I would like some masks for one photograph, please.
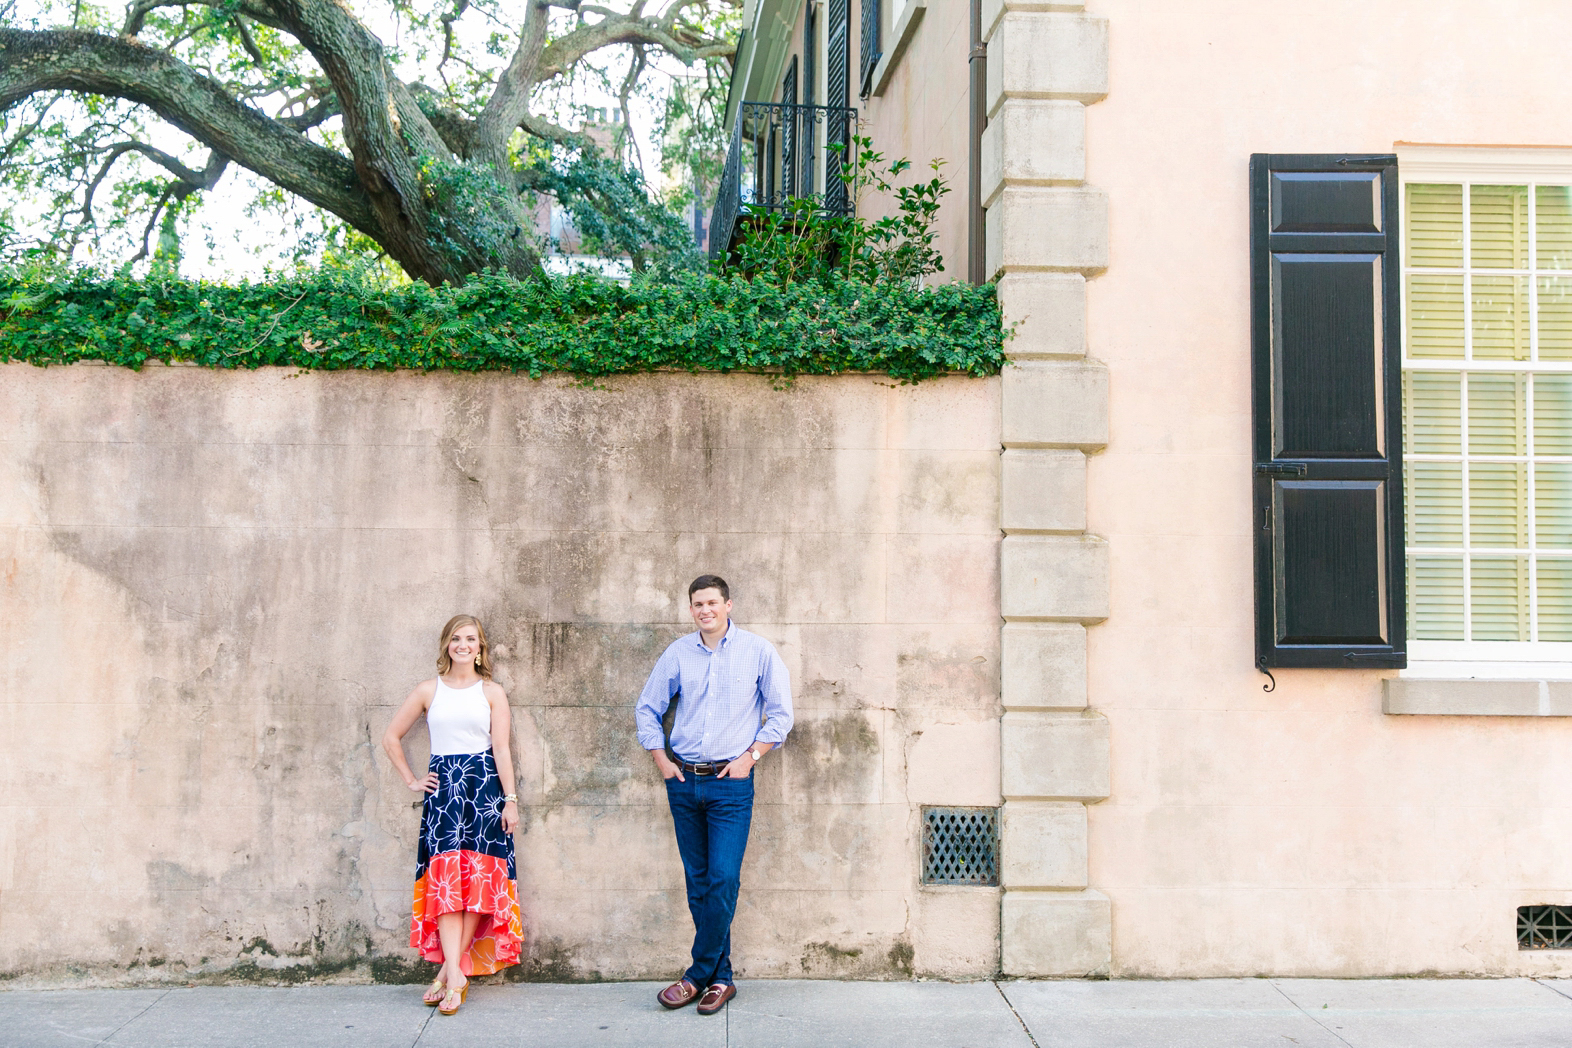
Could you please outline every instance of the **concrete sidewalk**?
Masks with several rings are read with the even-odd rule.
[[[457,1017],[440,1017],[419,1002],[420,986],[221,987],[0,992],[0,1048],[81,1048],[95,1044],[157,1048],[290,1048],[297,1046],[380,1048],[541,1045],[556,1048],[1048,1048],[1251,1048],[1255,1046],[1314,1048],[1555,1048],[1572,1045],[1572,980],[1250,980],[858,983],[815,981],[740,982],[738,995],[722,1014],[701,1018],[691,1008],[667,1014],[654,1001],[655,983],[478,985]]]

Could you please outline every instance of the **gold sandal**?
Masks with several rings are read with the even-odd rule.
[[[423,997],[424,1004],[431,1007],[436,1007],[440,1005],[446,992],[446,984],[439,975],[428,988]]]
[[[464,986],[457,989],[448,988],[445,993],[441,1004],[438,1009],[440,1014],[448,1016],[454,1015],[465,1001],[469,984],[467,981]],[[457,1002],[449,1007],[449,1000],[457,996]]]

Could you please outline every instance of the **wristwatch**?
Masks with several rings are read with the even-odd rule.
[[[750,754],[755,762],[759,761],[762,757],[763,754],[759,751],[756,745],[749,750]]]

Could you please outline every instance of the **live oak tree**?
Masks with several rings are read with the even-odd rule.
[[[0,4],[0,108],[6,109],[0,173],[14,192],[25,187],[55,195],[41,211],[42,241],[66,253],[115,224],[143,219],[140,256],[156,227],[169,239],[179,208],[236,180],[221,181],[232,164],[247,168],[285,194],[313,204],[377,246],[415,279],[456,284],[485,269],[526,276],[540,267],[530,194],[544,191],[588,205],[589,224],[639,257],[645,241],[657,240],[671,229],[620,161],[598,157],[581,134],[548,118],[551,90],[585,69],[600,71],[627,115],[630,97],[661,52],[687,63],[729,65],[735,52],[738,0],[626,0],[615,8],[581,0],[451,0],[426,6],[415,0],[352,3],[348,0],[133,0],[116,21],[79,0],[24,21],[13,2]],[[199,144],[206,158],[165,147],[173,140]],[[552,162],[553,151],[578,158],[575,166]],[[152,177],[121,177],[129,169]]]

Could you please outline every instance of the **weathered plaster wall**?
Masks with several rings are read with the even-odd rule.
[[[1112,898],[1114,974],[1155,976],[1296,975],[1360,976],[1424,971],[1520,974],[1572,973],[1567,954],[1517,951],[1513,913],[1519,904],[1572,902],[1572,721],[1553,718],[1383,716],[1380,672],[1283,670],[1271,695],[1252,666],[1247,164],[1250,152],[1392,152],[1395,143],[1572,143],[1572,116],[1559,98],[1572,8],[1548,1],[1482,4],[1460,0],[1326,0],[1313,4],[1263,4],[1249,0],[1091,0],[1086,13],[1109,19],[1109,97],[1086,111],[1086,178],[1109,193],[1109,269],[1088,283],[1088,337],[1110,369],[1111,418],[1108,450],[1088,460],[1089,529],[1110,539],[1111,617],[1088,630],[1090,699],[1111,721],[1112,798],[1090,808],[1090,883]]]
[[[451,613],[474,610],[487,624],[512,701],[523,810],[519,873],[529,944],[523,975],[547,978],[665,978],[685,965],[689,923],[660,783],[633,733],[631,705],[653,658],[684,627],[684,585],[700,571],[719,571],[735,585],[736,620],[776,641],[792,673],[799,720],[786,749],[764,761],[735,937],[739,970],[749,976],[987,975],[997,970],[998,892],[990,889],[918,889],[918,805],[999,803],[998,380],[943,379],[902,387],[874,377],[806,378],[779,390],[768,377],[664,375],[606,380],[596,388],[511,376],[259,372],[0,366],[0,629],[8,639],[0,673],[0,972],[31,978],[157,979],[216,971],[402,977],[418,811],[376,745],[396,703],[433,667],[437,630]],[[409,746],[423,760],[423,728]]]

